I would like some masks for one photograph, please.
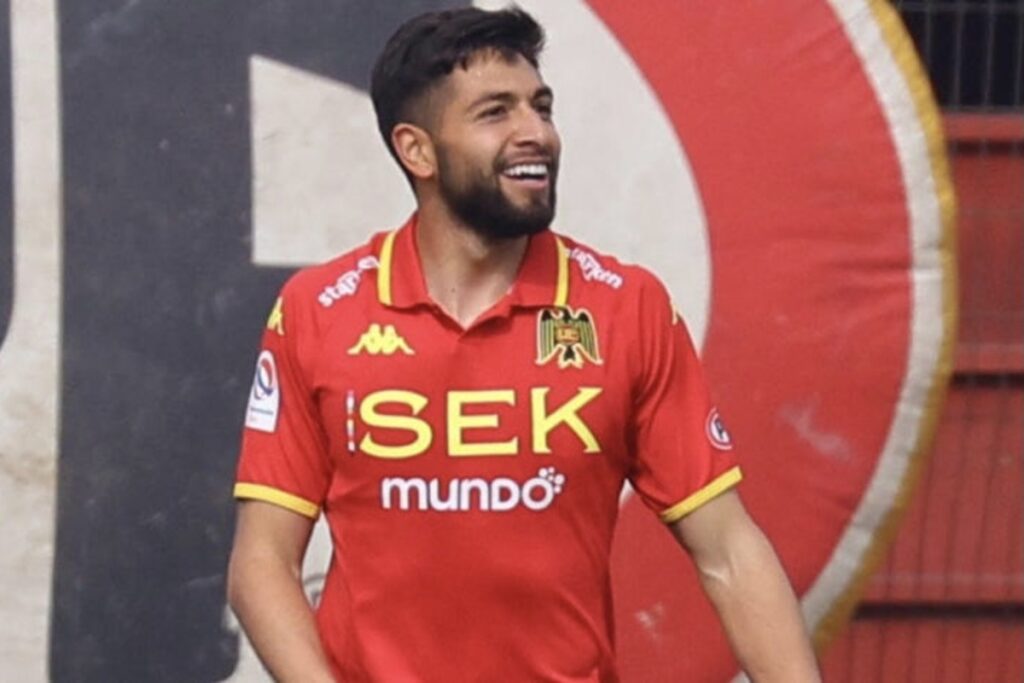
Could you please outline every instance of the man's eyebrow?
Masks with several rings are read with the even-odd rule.
[[[468,111],[476,108],[485,103],[494,102],[504,102],[502,103],[514,102],[516,98],[512,92],[508,91],[493,91],[482,95],[472,102],[467,108]]]
[[[486,103],[494,102],[509,103],[515,102],[517,96],[510,91],[494,91],[485,93],[469,104],[466,111],[472,110]],[[542,86],[535,91],[531,97],[531,101],[542,98],[546,98],[553,99],[554,94],[551,88],[547,86]]]

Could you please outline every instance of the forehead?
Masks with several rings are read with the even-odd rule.
[[[464,68],[457,66],[447,78],[443,89],[446,104],[450,106],[468,106],[485,94],[510,93],[524,97],[532,97],[537,90],[546,86],[538,70],[519,54],[514,54],[511,59],[495,51],[485,51],[472,56]]]

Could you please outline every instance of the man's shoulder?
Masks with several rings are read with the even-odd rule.
[[[601,296],[609,295],[629,301],[648,294],[652,291],[664,291],[664,286],[656,275],[650,270],[642,265],[627,262],[614,255],[596,249],[572,237],[559,234],[558,236],[567,250],[570,273],[574,285],[582,286],[586,294]]]
[[[301,299],[308,303],[316,302],[317,308],[330,309],[347,301],[356,299],[371,289],[375,291],[376,285],[372,281],[380,265],[379,253],[387,231],[374,233],[365,243],[322,263],[301,268],[289,278],[284,287],[284,295],[291,299]]]
[[[570,277],[569,296],[570,306],[583,309],[600,317],[628,339],[642,339],[663,333],[681,323],[684,330],[686,326],[668,288],[655,272],[642,265],[625,262],[613,255],[601,252],[570,237],[558,235],[568,253]]]

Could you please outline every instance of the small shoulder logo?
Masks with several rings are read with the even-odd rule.
[[[379,267],[379,262],[375,256],[363,256],[358,262],[355,268],[341,274],[334,283],[327,285],[318,296],[319,303],[326,308],[330,307],[336,302],[353,295],[357,292],[364,273],[368,271]]]
[[[594,318],[585,308],[574,311],[567,306],[558,308],[545,308],[538,315],[537,338],[537,365],[543,365],[557,357],[558,368],[574,367],[582,368],[585,360],[599,366],[603,363],[599,354],[596,328]]]
[[[282,297],[278,297],[275,302],[274,306],[269,316],[266,324],[266,328],[274,331],[280,336],[284,336],[284,324],[283,301]]]
[[[711,444],[716,448],[720,450],[731,450],[733,446],[731,438],[722,421],[717,409],[713,407],[706,421],[706,433]]]
[[[397,332],[394,326],[389,324],[382,327],[379,323],[372,323],[366,332],[361,335],[357,343],[346,351],[350,355],[357,355],[361,353],[368,353],[372,355],[392,355],[399,351],[406,355],[414,355],[414,351],[408,344]]]

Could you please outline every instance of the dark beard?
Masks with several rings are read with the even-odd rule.
[[[539,233],[548,228],[553,220],[555,208],[555,182],[557,174],[555,164],[551,166],[549,202],[535,201],[524,209],[514,205],[503,193],[499,184],[500,170],[495,167],[490,178],[478,174],[462,187],[452,179],[449,165],[443,151],[438,148],[439,191],[448,206],[458,219],[483,238],[506,240]]]

